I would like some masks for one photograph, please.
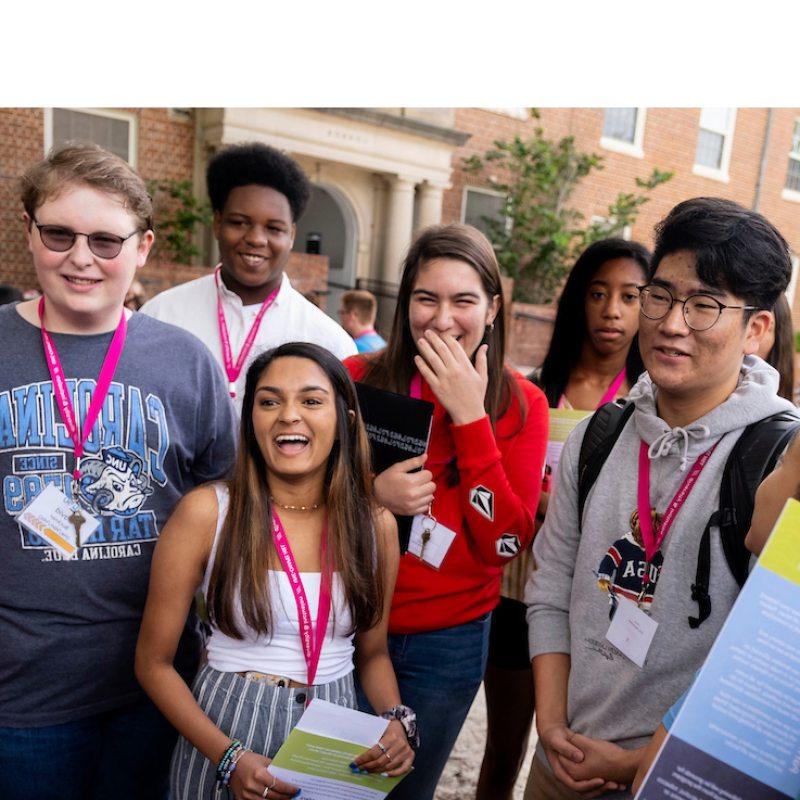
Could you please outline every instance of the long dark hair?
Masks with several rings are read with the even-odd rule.
[[[268,574],[276,556],[271,530],[272,520],[266,463],[256,439],[252,417],[256,386],[263,373],[275,360],[285,357],[305,358],[317,364],[327,376],[334,390],[337,421],[335,441],[328,459],[325,480],[327,519],[327,558],[323,568],[339,573],[355,630],[367,630],[380,619],[383,603],[383,564],[375,536],[376,507],[371,488],[369,447],[352,380],[343,365],[327,350],[314,344],[295,342],[285,344],[264,353],[254,360],[247,373],[238,451],[232,477],[228,482],[229,507],[221,532],[211,576],[207,601],[210,621],[225,634],[234,638],[244,638],[236,621],[236,600],[240,600],[243,617],[248,627],[261,634],[269,635],[273,629]]]
[[[794,402],[794,357],[795,345],[790,306],[785,294],[781,294],[775,304],[773,311],[775,319],[775,332],[774,343],[765,360],[780,373],[780,380],[778,394],[791,402]]]
[[[649,273],[650,252],[640,243],[619,238],[607,238],[593,243],[583,251],[570,272],[560,296],[551,341],[540,371],[538,383],[545,393],[550,407],[556,407],[567,386],[571,372],[578,363],[587,333],[586,324],[586,296],[588,287],[598,270],[608,261],[619,258],[631,258],[642,267],[645,280]],[[632,386],[645,369],[638,349],[638,333],[631,342],[626,363],[626,375],[628,384]]]
[[[524,399],[513,377],[504,364],[506,339],[502,285],[496,256],[488,239],[475,227],[459,223],[429,227],[421,232],[411,245],[404,262],[393,323],[387,347],[369,359],[363,382],[391,391],[406,394],[415,371],[414,358],[418,350],[411,334],[409,315],[411,295],[421,266],[436,259],[453,259],[466,263],[475,270],[490,301],[495,296],[500,297],[500,305],[493,326],[487,327],[482,343],[488,344],[488,383],[484,406],[493,424],[508,409],[512,397],[518,398],[524,419]]]

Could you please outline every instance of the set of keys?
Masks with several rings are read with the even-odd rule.
[[[424,560],[425,548],[430,540],[434,529],[437,523],[431,512],[432,508],[432,504],[429,504],[428,508],[423,518],[422,523],[423,530],[421,536],[421,546],[419,558]]]

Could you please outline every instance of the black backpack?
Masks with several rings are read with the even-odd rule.
[[[708,593],[710,570],[710,528],[718,525],[727,563],[739,586],[743,586],[748,576],[750,553],[743,544],[752,518],[755,493],[762,480],[774,469],[778,459],[800,427],[800,416],[794,411],[782,411],[752,424],[745,428],[729,455],[723,471],[718,509],[711,514],[701,538],[698,554],[696,576],[691,588],[693,602],[699,603],[698,617],[689,617],[690,628],[697,628],[711,613],[711,601]],[[615,401],[604,405],[595,412],[587,427],[579,455],[578,478],[578,519],[582,521],[584,507],[589,492],[634,409],[632,401]]]

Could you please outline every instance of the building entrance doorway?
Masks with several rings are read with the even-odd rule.
[[[297,226],[294,250],[301,252],[315,252],[329,257],[328,292],[326,303],[326,313],[336,321],[341,295],[355,286],[357,227],[355,214],[349,201],[340,190],[331,185],[313,185],[311,198],[307,209]]]

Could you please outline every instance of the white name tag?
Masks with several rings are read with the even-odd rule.
[[[610,642],[628,658],[642,668],[656,631],[658,624],[638,607],[633,601],[620,597],[615,614],[606,634],[606,639]]]
[[[442,562],[456,536],[455,532],[424,515],[416,515],[413,519],[409,542],[408,551],[436,569],[440,568]],[[430,536],[425,536],[427,531]]]
[[[54,485],[50,484],[17,516],[16,521],[41,538],[68,558],[74,557],[80,547],[100,525],[99,520],[81,508],[77,502],[70,501],[62,491]]]

